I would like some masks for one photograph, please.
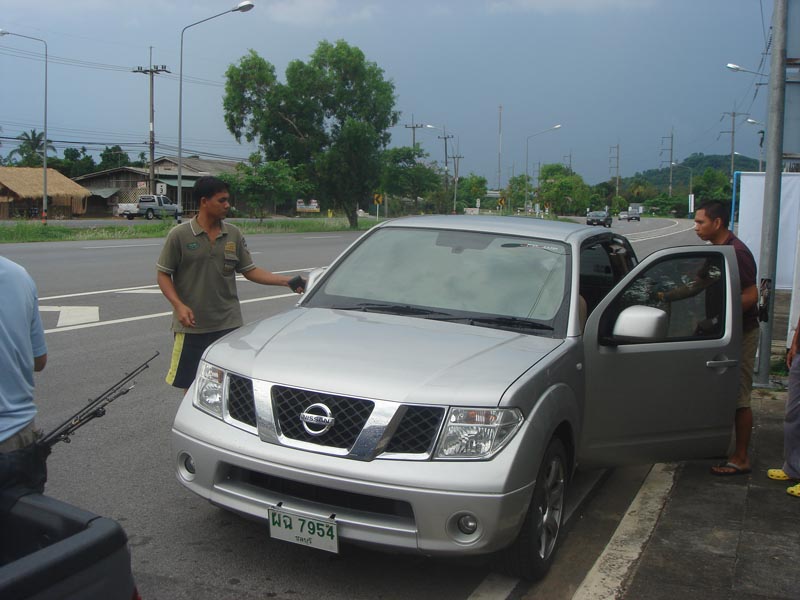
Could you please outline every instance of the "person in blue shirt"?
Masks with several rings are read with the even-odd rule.
[[[33,280],[23,267],[5,258],[0,256],[0,374],[0,452],[9,453],[32,445],[37,439],[38,434],[34,422],[37,411],[34,401],[34,386],[33,373],[43,370],[47,361],[47,350],[43,328],[39,313],[37,289]]]
[[[788,394],[785,410],[784,425],[784,465],[780,468],[768,469],[767,474],[770,479],[781,481],[788,481],[792,483],[786,490],[788,494],[800,498],[800,359],[798,355],[800,348],[800,323],[799,320],[791,344],[786,356],[786,364],[789,369]]]

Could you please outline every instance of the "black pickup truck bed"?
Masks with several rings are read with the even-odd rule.
[[[89,600],[130,600],[139,598],[133,579],[126,534],[117,522],[38,493],[21,496],[10,509],[0,513],[0,596],[3,600],[37,600],[52,599]],[[0,500],[8,500],[3,495],[10,492],[1,491]]]

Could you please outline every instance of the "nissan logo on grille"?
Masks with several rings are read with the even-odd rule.
[[[309,434],[313,436],[319,436],[327,432],[333,427],[335,420],[330,409],[325,404],[319,403],[315,403],[305,409],[299,416],[305,430]]]

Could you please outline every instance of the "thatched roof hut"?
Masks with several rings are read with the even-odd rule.
[[[0,218],[7,218],[17,212],[36,208],[41,209],[43,196],[43,168],[9,167],[0,167]],[[53,169],[47,169],[47,184],[48,206],[57,209],[52,212],[69,217],[86,213],[86,198],[91,195],[90,191]]]

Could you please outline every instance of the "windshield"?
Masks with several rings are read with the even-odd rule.
[[[606,213],[603,211],[597,211],[589,213],[589,216],[598,217],[602,217],[606,216]]]
[[[311,293],[304,306],[384,312],[441,320],[461,320],[473,324],[550,335],[563,308],[568,278],[567,246],[558,242],[487,233],[386,227],[366,237]],[[486,317],[512,317],[516,319],[494,319]],[[519,319],[543,325],[538,327]]]

